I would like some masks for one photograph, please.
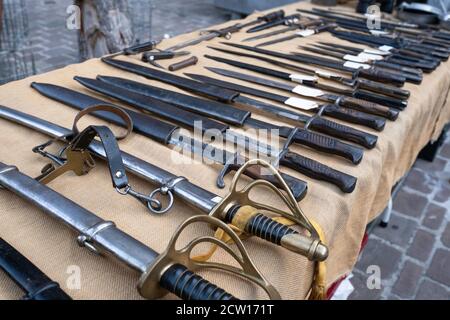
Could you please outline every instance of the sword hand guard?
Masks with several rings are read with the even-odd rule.
[[[256,267],[251,259],[242,242],[234,231],[225,223],[211,216],[198,215],[188,219],[179,226],[172,237],[167,248],[140,278],[138,288],[141,295],[149,300],[161,297],[169,291],[185,299],[209,299],[227,300],[236,298],[224,290],[210,283],[194,273],[200,269],[210,269],[221,270],[238,276],[258,286],[265,291],[270,299],[281,299],[280,294],[264,277]],[[182,248],[177,250],[177,242],[184,229],[195,223],[205,223],[215,228],[221,229],[236,245],[238,253],[222,240],[212,236],[200,236],[195,238]],[[208,243],[221,248],[227,253],[241,266],[237,267],[220,263],[204,261],[192,258],[193,249],[198,245]]]
[[[230,191],[212,211],[211,216],[218,217],[227,221],[242,231],[251,234],[280,245],[288,250],[299,253],[306,256],[311,260],[318,261],[322,261],[326,259],[328,254],[328,249],[321,241],[318,232],[303,213],[294,197],[290,191],[288,186],[276,169],[264,160],[257,159],[249,161],[240,168],[237,172],[230,187]],[[286,195],[281,192],[275,185],[265,180],[257,180],[250,183],[240,190],[237,189],[237,184],[242,174],[251,167],[258,166],[262,166],[270,170],[276,181],[282,185]],[[256,202],[250,199],[249,194],[256,186],[263,186],[273,191],[287,206],[290,212],[288,213],[268,205]],[[303,235],[290,228],[283,225],[270,218],[260,215],[262,211],[271,212],[289,220],[305,228],[310,234],[310,236]]]

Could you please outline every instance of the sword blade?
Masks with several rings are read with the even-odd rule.
[[[284,33],[290,31],[294,30],[299,29],[299,26],[297,25],[291,25],[293,26],[289,26],[283,29],[277,30],[263,34],[256,36],[247,38],[241,41],[244,42],[248,42],[256,40],[258,40],[270,37],[276,35]]]
[[[276,39],[261,43],[256,45],[256,47],[261,47],[266,46],[283,42],[287,41],[300,37],[300,36],[296,34],[292,34],[294,35],[291,35],[283,37]]]

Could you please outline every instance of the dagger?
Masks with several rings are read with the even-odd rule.
[[[309,28],[302,30],[300,30],[291,35],[261,43],[256,45],[256,47],[261,47],[283,42],[291,40],[297,38],[303,38],[311,36],[320,33],[329,29],[329,28],[333,28],[337,25],[332,23],[331,24],[327,24],[319,26],[313,28]]]
[[[241,68],[286,80],[300,83],[300,85],[288,85],[284,83],[272,81],[272,80],[252,76],[227,70],[221,69],[221,74],[228,73],[228,77],[232,76],[241,80],[248,81],[256,83],[285,91],[289,91],[304,97],[308,97],[322,101],[334,103],[341,106],[372,114],[379,115],[391,120],[395,120],[398,116],[398,111],[378,104],[352,97],[352,90],[336,88],[325,84],[317,83],[315,77],[300,75],[292,75],[288,73],[262,67],[215,56],[206,55],[204,57],[217,61]],[[349,96],[347,97],[326,93],[320,89],[332,91]]]
[[[284,13],[283,9],[278,11],[272,12],[267,14],[247,23],[240,23],[227,27],[217,30],[208,30],[201,32],[199,37],[194,39],[183,42],[168,48],[162,51],[174,51],[200,43],[204,41],[208,41],[213,39],[217,37],[223,37],[226,39],[230,39],[232,33],[237,32],[243,28],[259,23],[261,21],[271,21],[279,19],[280,17],[284,17]]]
[[[280,17],[277,19],[272,20],[254,27],[247,30],[247,33],[252,33],[268,29],[276,26],[283,25],[290,25],[294,24],[298,22],[300,18],[300,14],[294,14],[292,15]]]
[[[386,72],[373,67],[367,68],[359,64],[349,62],[343,63],[328,59],[320,58],[310,55],[306,55],[298,56],[290,54],[285,54],[270,50],[232,43],[221,42],[223,44],[250,51],[298,62],[315,65],[340,71],[352,74],[353,77],[361,77],[380,82],[386,82],[400,87],[404,85],[405,77]]]
[[[199,210],[205,214],[208,214],[213,211],[222,199],[221,197],[192,183],[184,177],[180,180],[181,177],[175,175],[150,163],[125,152],[120,151],[123,163],[127,171],[137,176],[154,185],[169,188],[171,194],[176,196],[186,204],[191,206]],[[266,216],[258,214],[256,217],[244,221],[244,225],[235,225],[236,227],[243,228],[245,232],[281,246],[294,252],[300,253],[304,253],[305,244],[309,243],[304,237],[289,227],[282,225]],[[54,138],[60,138],[70,135],[73,131],[48,121],[4,106],[0,106],[0,118],[16,123]],[[228,223],[234,224],[232,219],[236,214],[240,207],[246,205],[240,201],[232,208],[228,208],[219,214],[220,219]],[[101,159],[105,159],[106,155],[103,146],[98,141],[93,141],[89,146],[89,150],[92,154]],[[322,260],[326,258],[327,252],[326,248],[320,243],[317,250],[308,257],[312,260]],[[263,221],[265,225],[260,225],[255,229],[255,218]],[[170,187],[169,184],[174,181],[179,181]],[[128,248],[127,252],[134,252]],[[301,243],[302,240],[307,242]]]
[[[234,158],[233,154],[225,150],[220,149],[196,140],[181,134],[178,127],[145,114],[126,109],[133,121],[133,131],[169,147],[175,147],[181,153],[187,151],[218,163],[225,165]],[[50,84],[32,82],[31,86],[40,93],[49,98],[65,104],[78,110],[82,110],[94,105],[111,105],[120,108],[108,102],[65,88]],[[296,198],[299,199],[303,198],[306,193],[306,183],[289,175],[282,174]],[[120,126],[125,125],[121,118],[111,113],[102,111],[95,111],[92,115]],[[248,177],[264,179],[264,177],[256,177],[253,172],[244,172]],[[214,128],[222,132],[227,128],[220,125]],[[239,164],[236,160],[233,164],[234,168],[239,168]],[[187,117],[188,113],[183,112],[182,117]],[[223,187],[222,180],[220,186]],[[214,127],[208,126],[212,129]]]
[[[406,102],[400,100],[409,99],[410,91],[393,86],[383,84],[365,79],[352,79],[344,77],[341,75],[331,73],[302,66],[299,66],[272,59],[267,57],[253,54],[208,46],[210,48],[217,51],[234,55],[252,58],[304,74],[336,82],[349,87],[353,88],[353,97],[361,98],[359,95],[363,96],[363,99],[382,104],[388,106],[402,109],[406,106]],[[360,90],[363,89],[373,92],[373,93]],[[380,93],[381,95],[375,93]]]

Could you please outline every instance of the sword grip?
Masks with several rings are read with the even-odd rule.
[[[336,118],[342,120],[352,123],[362,125],[373,129],[379,131],[383,131],[386,121],[386,120],[380,117],[364,113],[354,110],[346,108],[342,108],[338,106],[334,105],[328,105],[325,109],[323,113],[324,115],[328,115]]]
[[[358,88],[363,89],[364,89],[375,92],[395,98],[402,99],[408,99],[410,95],[410,91],[393,86],[388,85],[380,83],[376,81],[372,81],[360,78],[359,80],[358,78],[357,84]]]
[[[343,125],[333,121],[330,121],[322,117],[316,117],[310,124],[309,128],[328,135],[338,138],[356,143],[366,148],[370,149],[374,148],[377,142],[378,137],[369,133],[355,129],[351,127]]]
[[[393,121],[397,119],[400,111],[368,101],[352,97],[341,97],[339,101],[340,105],[360,111],[371,114],[378,115]]]
[[[374,102],[381,105],[393,108],[400,110],[403,110],[407,105],[407,101],[400,99],[391,97],[384,95],[379,94],[368,91],[362,90],[355,90],[353,94],[355,98],[361,99]]]
[[[335,185],[345,193],[351,193],[355,188],[357,179],[355,177],[348,175],[344,173],[331,168],[316,161],[291,152],[287,152],[280,160],[280,164],[286,166],[290,168],[298,171],[314,179],[321,180],[331,183]]]
[[[390,73],[379,69],[377,68],[372,67],[369,69],[359,69],[357,72],[357,76],[363,77],[364,78],[381,82],[385,83],[389,83],[399,87],[403,86],[406,80],[405,76]]]
[[[363,149],[340,141],[334,138],[303,129],[299,129],[293,140],[294,142],[299,143],[320,151],[335,155],[340,156],[350,161],[354,164],[357,164],[361,162],[363,155]]]
[[[200,276],[189,270],[184,266],[180,264],[174,264],[167,269],[160,278],[160,286],[184,300],[238,300],[235,297],[219,287],[211,283]]]

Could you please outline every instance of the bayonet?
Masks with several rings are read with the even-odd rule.
[[[202,42],[211,40],[217,37],[223,37],[226,39],[230,39],[232,34],[242,29],[260,22],[261,21],[270,21],[279,19],[280,17],[284,17],[284,11],[279,10],[257,18],[256,20],[245,23],[238,23],[231,26],[227,27],[217,30],[209,30],[201,32],[198,38],[186,41],[165,49],[164,51],[176,51]]]
[[[386,61],[383,57],[379,56],[366,54],[354,55],[343,51],[342,49],[334,48],[330,52],[330,48],[315,44],[310,46],[299,46],[300,49],[310,52],[316,53],[325,56],[336,58],[342,61],[350,61],[358,63],[367,64],[379,67],[385,69],[390,72],[401,72],[407,80],[417,82],[422,80],[423,76],[422,70],[429,73],[434,70],[434,66],[430,65],[427,63],[418,63],[410,61],[402,61],[397,63],[395,59],[391,59],[390,61]],[[293,54],[302,55],[304,52],[293,52]]]
[[[292,14],[294,15],[285,16],[272,20],[254,27],[247,30],[247,33],[251,33],[260,31],[268,29],[276,26],[283,25],[291,25],[299,22],[300,16],[300,14]]]
[[[243,159],[237,159],[235,155],[226,150],[223,150],[181,134],[176,126],[145,114],[136,112],[132,110],[126,110],[133,121],[133,131],[165,145],[174,147],[180,152],[184,154],[194,154],[200,157],[202,160],[207,159],[224,166],[230,165],[233,170],[237,169],[244,163]],[[31,86],[39,92],[47,97],[58,101],[78,110],[83,110],[95,105],[110,105],[119,108],[111,103],[65,88],[51,84],[39,83],[34,82]],[[305,196],[307,188],[306,183],[289,175],[282,174],[290,187],[296,199],[301,199]],[[194,119],[201,119],[198,121],[203,121],[201,117],[197,117],[189,112],[182,110],[177,111],[174,107],[167,105],[169,111],[177,112],[178,115],[188,121],[182,124],[191,129],[195,127]],[[124,124],[122,120],[114,114],[102,111],[96,111],[92,115],[115,124],[123,126]],[[228,127],[213,121],[209,120],[208,128],[224,132]],[[230,133],[228,137],[234,141],[241,141],[242,145],[248,145],[252,142],[246,141],[244,137]],[[261,143],[257,146],[269,156],[274,151],[269,149]],[[224,187],[223,172],[216,181],[219,187]],[[256,178],[254,172],[243,172],[252,178]],[[173,118],[170,120],[177,120]]]
[[[323,165],[318,162],[295,153],[288,151],[288,146],[295,141],[300,140],[315,141],[309,137],[311,132],[307,132],[301,135],[293,134],[293,128],[284,129],[280,127],[279,136],[287,138],[284,148],[278,151],[272,151],[276,154],[279,164],[293,169],[315,179],[323,180],[334,184],[340,188],[343,192],[352,192],[356,183],[356,178]],[[133,86],[133,91],[115,85],[111,85],[103,81],[88,79],[83,79],[77,78],[79,82],[88,88],[119,100],[137,108],[145,107],[147,109],[151,108],[148,98],[152,98],[151,94],[147,95],[143,91],[147,89],[145,85]],[[204,110],[204,103],[208,103],[209,107],[213,105],[210,101],[202,100],[195,104],[195,97],[189,96],[190,100],[177,98],[174,91],[167,97],[177,100],[177,105],[182,108],[188,108],[192,111],[197,110]],[[325,138],[325,140],[318,142],[326,148],[334,148],[342,150],[348,155],[347,146],[352,147],[352,146]],[[229,139],[245,149],[249,148],[247,144],[242,144],[242,139],[235,139],[239,134],[228,130],[223,133],[226,140]],[[263,127],[265,123],[256,119],[250,119],[247,117],[244,123],[251,124],[253,128],[257,124]],[[353,157],[359,162],[362,156],[361,149],[349,148],[356,153],[352,153]],[[269,130],[273,129],[273,125],[267,125],[264,129]],[[268,148],[264,146],[264,151]]]
[[[380,117],[375,117],[350,109],[345,109],[335,105],[321,105],[318,110],[307,110],[318,113],[315,115],[328,115],[341,120],[366,126],[379,131],[383,130],[386,121]],[[189,75],[192,77],[205,83],[210,83],[221,87],[235,90],[239,92],[281,103],[288,107],[292,107],[297,109],[301,109],[303,103],[298,103],[298,98],[286,96],[248,87],[242,85],[224,81],[201,75]],[[371,143],[368,140],[366,143],[368,148]],[[215,68],[210,68],[210,71],[215,72]],[[367,146],[360,142],[358,142],[364,146]]]
[[[245,232],[281,246],[294,252],[304,254],[306,250],[312,250],[308,256],[311,260],[324,260],[327,255],[326,247],[319,243],[307,239],[291,228],[280,224],[265,216],[259,214],[248,219],[244,219],[243,224],[237,225],[233,219],[242,207],[248,207],[249,203],[244,203],[242,199],[233,206],[217,211],[218,205],[223,202],[223,198],[190,182],[187,178],[178,176],[121,150],[120,154],[126,171],[131,173],[158,187],[151,195],[158,194],[169,197],[169,206],[173,205],[173,196],[177,197],[187,204],[199,210],[205,214],[213,214],[227,223],[231,223]],[[54,139],[59,139],[66,143],[66,138],[72,134],[71,130],[45,120],[4,106],[0,106],[0,118],[16,123],[49,136]],[[92,141],[88,148],[90,153],[101,159],[108,158],[100,142]],[[257,177],[261,176],[257,167],[240,169],[249,172],[254,172]],[[132,246],[124,246],[128,255],[135,254]],[[256,221],[264,221],[264,225],[255,226]],[[138,269],[149,266],[140,263]],[[128,256],[132,261],[136,261],[136,257]],[[44,201],[39,204],[44,206],[48,201]],[[270,181],[276,181],[276,178],[270,178]],[[309,246],[315,246],[315,249]]]
[[[379,115],[391,120],[395,120],[398,116],[398,111],[378,104],[352,97],[352,90],[339,88],[324,84],[317,83],[317,78],[305,75],[292,75],[288,73],[237,61],[213,56],[205,55],[207,58],[244,69],[267,75],[289,81],[300,83],[299,85],[291,85],[270,80],[265,78],[261,78],[228,70],[220,69],[222,75],[227,74],[228,77],[232,77],[286,91],[292,92],[303,97],[315,99],[326,102],[336,103],[338,105],[350,108],[367,113]],[[324,92],[322,89],[345,95],[343,96]]]
[[[191,53],[187,51],[180,51],[176,52],[172,51],[160,51],[156,52],[152,51],[148,51],[148,52],[143,53],[141,60],[144,62],[147,62],[159,68],[165,69],[155,61],[160,60],[170,59],[182,56],[188,55]]]
[[[397,86],[403,86],[406,80],[405,77],[386,72],[373,67],[368,68],[361,64],[347,62],[345,63],[329,59],[320,58],[310,55],[304,55],[300,56],[289,54],[280,53],[275,51],[232,43],[221,43],[238,48],[271,56],[277,57],[297,62],[315,65],[329,69],[332,69],[352,74],[353,77],[361,77],[381,82],[390,83]]]
[[[265,33],[260,35],[247,38],[243,40],[242,41],[242,42],[246,42],[263,39],[266,38],[292,31],[300,29],[305,29],[310,27],[317,26],[321,25],[324,22],[320,20],[310,20],[303,22],[299,21],[299,22],[281,29]]]
[[[368,148],[373,148],[376,143],[376,136],[344,126],[338,124],[319,117],[314,118],[266,103],[240,95],[239,99],[232,100],[239,104],[244,104],[250,109],[260,111],[266,114],[268,113],[288,120],[302,123],[304,127],[309,123],[309,128],[316,131],[354,142],[358,143]],[[158,88],[151,87],[134,81],[115,77],[98,76],[97,79],[107,83],[156,98],[169,103],[181,104],[190,106],[203,103],[204,100],[174,92]],[[277,127],[284,137],[292,128],[282,127]],[[214,102],[208,100],[208,105],[215,105],[222,108],[228,108],[229,106]],[[254,121],[247,118],[243,124],[254,125]],[[314,141],[310,141],[309,145],[314,148]],[[300,136],[304,133],[302,130],[297,134]],[[319,150],[323,150],[323,146],[317,146]],[[311,138],[320,138],[317,136],[311,136]],[[269,124],[262,122],[263,126]],[[235,90],[239,92],[239,90],[228,88],[231,90]]]
[[[320,33],[329,29],[329,28],[333,28],[337,26],[336,25],[331,23],[332,24],[326,24],[319,26],[300,30],[291,35],[280,38],[275,39],[265,42],[256,45],[256,47],[261,47],[275,44],[291,40],[297,38],[303,38],[311,36]]]
[[[315,76],[322,79],[326,79],[353,88],[355,97],[360,98],[393,107],[402,109],[407,106],[403,100],[409,98],[410,92],[400,88],[383,84],[365,79],[361,79],[357,78],[353,79],[344,77],[342,75],[302,66],[287,63],[267,57],[244,52],[208,46],[208,48],[218,51],[238,56],[247,57],[265,62],[306,75]],[[374,95],[373,93],[380,93]],[[388,98],[390,97],[395,99]]]

